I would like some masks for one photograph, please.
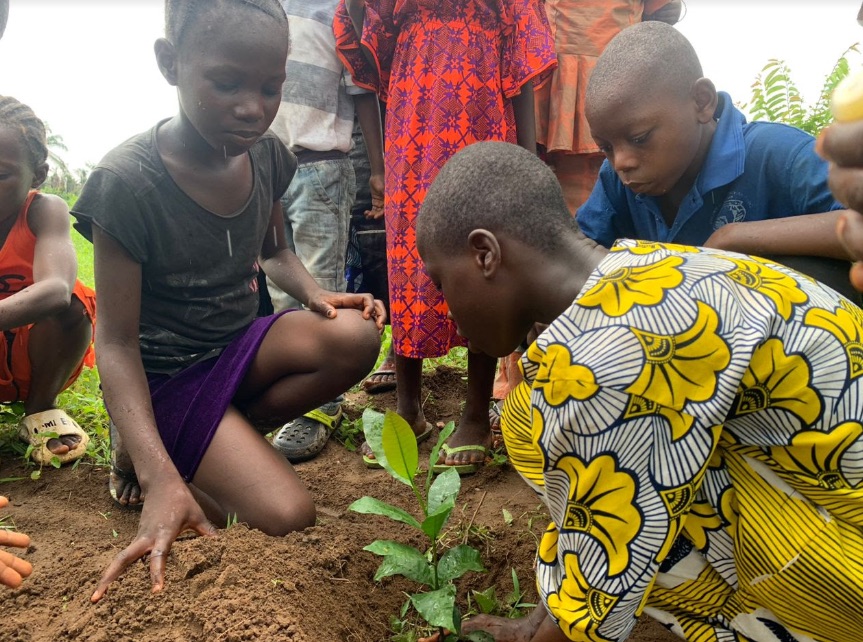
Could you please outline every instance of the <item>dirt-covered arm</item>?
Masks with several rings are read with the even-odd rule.
[[[118,554],[103,574],[90,600],[96,602],[104,595],[108,588],[132,563],[148,554],[153,591],[163,588],[166,558],[176,537],[185,530],[193,530],[203,535],[215,534],[215,528],[206,518],[167,453],[157,429],[140,351],[138,334],[141,302],[141,265],[133,260],[115,240],[98,228],[94,226],[94,250],[96,285],[99,292],[99,311],[96,336],[97,362],[100,372],[105,403],[117,428],[121,433],[146,498],[136,537],[130,545]]]

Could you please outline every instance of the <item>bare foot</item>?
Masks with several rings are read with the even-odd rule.
[[[51,453],[58,456],[63,455],[71,451],[80,443],[81,439],[79,435],[63,435],[58,438],[52,438],[47,441],[46,446]]]
[[[395,357],[391,346],[384,361],[379,368],[365,379],[362,384],[364,391],[368,394],[376,394],[395,389],[397,385],[395,366]]]
[[[463,416],[457,428],[447,441],[447,445],[450,450],[449,455],[442,450],[438,465],[458,466],[484,463],[488,450],[492,444],[488,413],[479,421],[473,421]],[[467,446],[476,446],[476,448],[465,450],[454,450]]]
[[[468,633],[476,631],[484,631],[492,635],[496,642],[529,642],[533,636],[536,628],[528,617],[515,619],[486,615],[477,615],[466,620],[462,626],[462,633]]]
[[[124,446],[114,423],[111,421],[109,425],[111,457],[111,469],[109,477],[109,491],[113,499],[122,506],[138,507],[144,500],[139,483],[135,474],[134,467],[130,457]]]

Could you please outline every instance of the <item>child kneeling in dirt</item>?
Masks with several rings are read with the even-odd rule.
[[[154,591],[163,587],[166,557],[176,537],[186,529],[209,535],[230,517],[274,536],[314,525],[316,507],[291,465],[263,437],[267,431],[324,403],[355,384],[372,369],[379,350],[384,308],[370,296],[323,291],[286,246],[280,199],[296,170],[297,159],[267,130],[279,107],[289,39],[287,17],[277,0],[167,0],[165,37],[154,45],[160,72],[178,92],[179,113],[112,150],[92,173],[73,212],[94,240],[96,276],[102,310],[97,337],[105,403],[130,455],[145,499],[137,537],[106,569],[91,599],[96,602],[128,565],[148,554]],[[258,319],[257,275],[259,265],[278,286],[307,305],[308,309]]]
[[[573,224],[556,177],[539,159],[512,144],[485,142],[461,150],[444,166],[425,198],[417,229],[418,247],[431,279],[441,288],[457,326],[473,347],[492,355],[508,355],[536,322],[550,324],[522,358],[525,382],[510,395],[503,410],[502,430],[513,465],[545,502],[552,521],[541,540],[537,560],[537,583],[543,604],[528,618],[517,620],[479,616],[466,622],[463,631],[488,630],[499,641],[624,640],[643,611],[686,639],[817,640],[863,640],[859,602],[863,589],[863,387],[856,347],[863,333],[863,311],[835,292],[779,264],[719,250],[623,240],[609,250],[587,239]]]
[[[32,458],[40,464],[56,458],[63,464],[81,458],[90,438],[64,410],[55,407],[57,395],[77,379],[88,357],[92,366],[92,339],[95,314],[95,294],[77,279],[77,260],[70,236],[70,219],[67,205],[57,196],[40,194],[37,189],[46,179],[48,150],[44,125],[28,106],[11,97],[0,95],[0,265],[0,327],[5,335],[0,344],[0,403],[23,401],[25,414],[19,426],[20,437],[33,446]]]

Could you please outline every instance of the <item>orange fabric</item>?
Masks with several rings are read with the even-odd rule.
[[[553,170],[563,190],[565,199],[570,212],[575,215],[577,208],[586,202],[594,187],[603,161],[605,157],[603,154],[567,154],[560,152],[547,154],[546,160]]]
[[[499,366],[493,389],[493,399],[498,400],[505,399],[512,390],[524,380],[519,366],[519,362],[522,356],[521,352],[514,352],[499,360]]]
[[[0,251],[0,300],[7,298],[33,284],[33,263],[36,239],[27,222],[29,208],[38,191],[31,191],[22,208]],[[0,401],[7,402],[26,400],[29,392],[31,372],[29,357],[29,334],[33,323],[0,333]],[[77,280],[72,295],[81,301],[95,330],[95,292]],[[64,390],[76,380],[85,364],[91,368],[95,363],[92,341],[86,354],[73,374],[64,386]]]
[[[537,140],[550,152],[558,151],[579,154],[599,152],[591,136],[584,114],[584,99],[588,81],[597,59],[611,39],[624,28],[641,21],[646,3],[650,14],[667,4],[668,0],[602,0],[546,0],[545,6],[554,39],[559,64],[550,81],[536,91],[536,110]]]

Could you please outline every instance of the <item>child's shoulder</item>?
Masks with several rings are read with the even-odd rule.
[[[34,235],[38,236],[49,229],[54,231],[65,230],[67,234],[70,224],[69,209],[65,201],[58,196],[40,192],[34,195],[27,212],[27,225]]]
[[[139,163],[152,163],[158,156],[155,139],[155,133],[159,123],[153,127],[130,138],[115,147],[104,156],[97,165],[97,169],[109,169],[116,172],[126,169],[137,169]]]

